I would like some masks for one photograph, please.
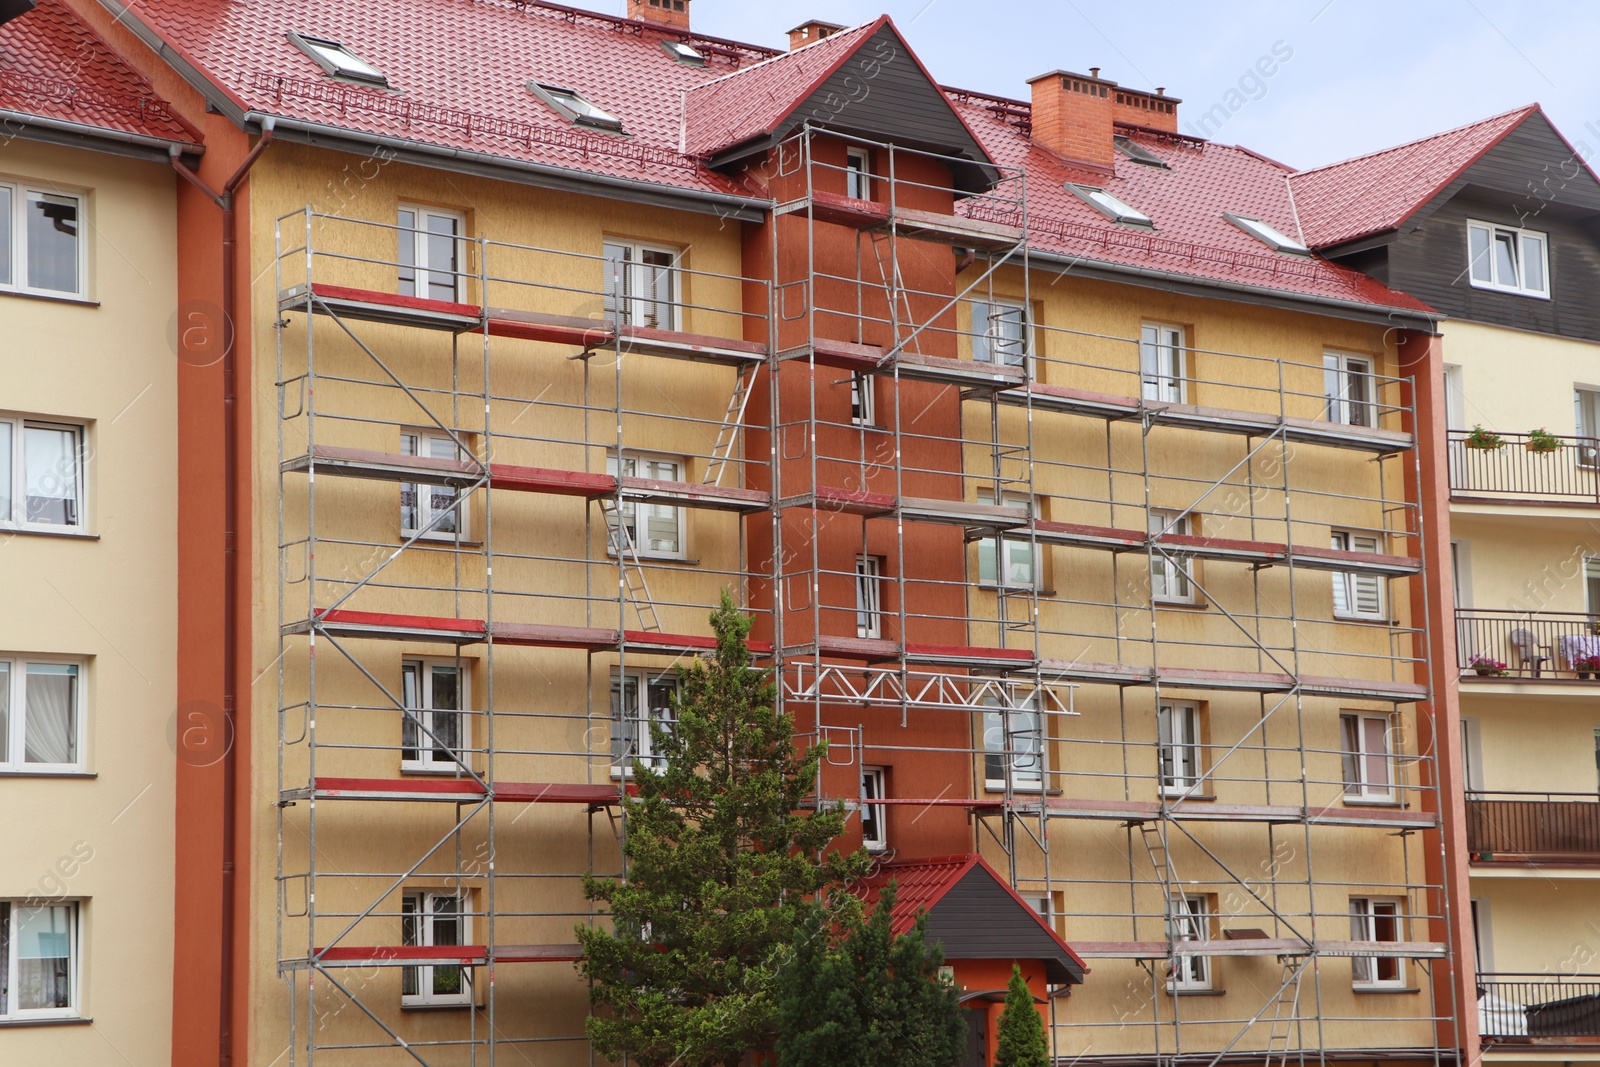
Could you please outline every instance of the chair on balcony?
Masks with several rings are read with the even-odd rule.
[[[1530,630],[1519,628],[1510,631],[1507,636],[1508,642],[1516,654],[1517,666],[1522,672],[1536,678],[1541,676],[1544,664],[1553,660],[1553,655],[1549,645],[1538,645],[1536,635]]]

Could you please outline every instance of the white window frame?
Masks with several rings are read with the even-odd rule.
[[[976,543],[978,547],[978,585],[985,589],[1043,590],[1043,547],[1027,538],[982,537]],[[1010,578],[1013,551],[1027,551],[1031,546],[1030,578],[1014,581]],[[1024,508],[1029,516],[1036,516],[1039,510],[1028,494],[1002,491],[1001,505]],[[994,502],[993,488],[980,486],[977,490],[978,504],[990,504]],[[994,574],[986,579],[983,574],[986,563],[993,565]]]
[[[612,131],[621,132],[623,125],[622,120],[589,100],[576,90],[552,84],[529,81],[526,86],[528,90],[570,121],[576,124]]]
[[[0,1022],[23,1022],[78,1018],[81,1014],[81,902],[76,900],[34,899],[0,901],[0,924],[5,936],[0,938],[5,950],[0,965],[4,970],[6,997],[0,1008]],[[64,909],[67,923],[67,1006],[25,1009],[17,1007],[16,1000],[21,987],[21,958],[19,954],[18,911]]]
[[[687,560],[687,507],[624,500],[618,509],[607,509],[607,553],[614,558],[622,545],[614,522],[620,522],[631,544],[630,551],[641,559]],[[614,452],[607,455],[607,473],[613,477],[642,477],[657,481],[683,482],[687,480],[688,460],[681,456],[630,451],[619,458]],[[651,547],[652,538],[639,538],[638,533],[641,510],[647,527],[656,522],[671,522],[675,525],[677,548],[672,550]],[[673,477],[660,477],[670,467]]]
[[[406,890],[402,897],[402,944],[406,947],[432,947],[436,945],[435,922],[437,911],[434,905],[437,900],[455,900],[457,909],[455,914],[459,927],[458,944],[445,947],[471,946],[471,894],[465,891]],[[418,990],[427,988],[428,992],[406,993],[402,984],[401,1002],[403,1006],[429,1007],[471,1006],[473,998],[473,968],[469,966],[449,965],[417,965],[403,968],[403,984],[409,978]],[[461,990],[456,993],[433,993],[436,970],[459,970]],[[405,933],[407,907],[417,907],[409,915],[416,928],[415,935],[408,940]]]
[[[877,427],[877,401],[876,376],[868,373],[853,373],[851,377],[851,422],[853,426],[870,427]]]
[[[1143,399],[1159,403],[1187,403],[1188,355],[1186,331],[1184,327],[1166,323],[1146,322],[1141,325],[1141,334],[1139,346],[1141,391]]]
[[[462,302],[467,268],[466,216],[461,212],[401,202],[397,210],[398,272],[398,291],[400,295],[426,299]],[[431,240],[434,236],[451,238],[455,261],[454,266],[433,264]],[[428,226],[434,219],[448,222],[454,227],[451,234],[436,233]],[[440,295],[433,292],[436,274],[448,277],[448,295]],[[409,228],[403,218],[408,211],[413,217]],[[409,280],[405,276],[408,270],[413,275]]]
[[[388,87],[387,77],[379,70],[341,42],[291,31],[287,35],[290,41],[330,75],[362,83]]]
[[[9,450],[10,465],[0,473],[0,529],[9,529],[56,533],[84,532],[87,528],[86,503],[87,496],[86,481],[88,449],[88,428],[81,423],[21,414],[0,414],[0,449]],[[69,524],[29,521],[27,499],[27,433],[29,429],[69,432],[74,435],[74,468],[71,473],[75,491],[74,496],[53,498],[70,500],[75,521]],[[9,496],[9,510],[4,504]]]
[[[1116,223],[1154,230],[1154,223],[1151,217],[1102,188],[1071,183],[1067,183],[1066,188],[1099,212]]]
[[[1171,701],[1162,704],[1157,708],[1160,791],[1163,797],[1183,797],[1199,792],[1204,773],[1201,710],[1197,702]]]
[[[1402,898],[1354,896],[1350,898],[1351,931],[1352,940],[1371,942],[1404,943],[1407,918]],[[1407,978],[1406,961],[1399,957],[1355,956],[1352,960],[1354,989],[1405,989]],[[1394,938],[1382,938],[1378,936],[1380,922],[1393,922]],[[1392,967],[1393,974],[1385,976],[1383,972]]]
[[[856,636],[865,639],[878,639],[882,637],[883,627],[882,593],[884,577],[884,557],[858,554],[855,565]]]
[[[887,805],[873,802],[883,800],[886,796],[886,772],[884,767],[863,766],[861,774],[861,824],[864,848],[871,852],[888,851]]]
[[[1344,801],[1348,804],[1369,804],[1392,805],[1398,802],[1398,763],[1393,742],[1395,720],[1391,714],[1366,712],[1342,712],[1339,719],[1341,764],[1341,776],[1344,780]],[[1378,761],[1386,782],[1373,773],[1372,761]],[[1381,749],[1373,747],[1372,727],[1381,740]]]
[[[1159,550],[1151,550],[1151,600],[1155,604],[1190,605],[1197,603],[1195,584],[1185,563]],[[1148,513],[1147,528],[1150,536],[1166,533],[1183,536],[1191,534],[1193,515],[1152,508]]]
[[[52,182],[30,182],[23,180],[0,180],[0,201],[9,201],[0,205],[0,242],[10,257],[10,277],[0,276],[0,293],[17,293],[68,299],[88,299],[88,196],[85,190],[58,187]],[[28,246],[27,227],[30,204],[46,198],[73,201],[76,207],[77,220],[75,271],[77,286],[69,290],[49,288],[32,284],[28,269]]]
[[[430,482],[406,483],[401,486],[400,522],[402,538],[409,539],[415,536],[421,541],[465,542],[470,539],[469,510],[465,496],[460,490]],[[408,428],[402,430],[400,436],[401,453],[406,456],[466,460],[468,456],[464,449],[448,434],[436,429]],[[455,525],[460,532],[432,525],[438,515],[452,511],[455,515]],[[415,499],[416,523],[408,527],[405,514],[405,496],[409,491]],[[441,506],[435,495],[450,497],[453,502],[447,506]]]
[[[1574,390],[1576,436],[1587,441],[1580,441],[1577,448],[1577,462],[1579,466],[1589,469],[1600,467],[1600,388],[1577,385]]]
[[[654,741],[648,725],[651,721],[663,723],[670,728],[675,721],[671,715],[670,695],[679,692],[680,680],[675,673],[644,669],[632,669],[625,671],[613,670],[611,676],[612,741],[611,778],[620,779],[632,778],[634,771],[633,762],[635,758],[655,772],[666,770],[666,760],[654,751]],[[632,722],[631,733],[638,741],[637,751],[631,755],[619,751],[619,743],[622,739],[617,726],[622,721]],[[668,694],[668,703],[657,710],[650,707],[651,691]],[[632,703],[626,700],[631,685],[633,696]]]
[[[1387,619],[1387,594],[1385,578],[1372,573],[1336,571],[1332,573],[1334,615],[1335,619],[1368,620],[1378,621]],[[1331,532],[1330,546],[1335,550],[1378,554],[1383,544],[1377,535],[1338,529]],[[1375,602],[1375,608],[1364,610],[1361,606],[1362,599],[1368,591]]]
[[[28,653],[0,653],[0,666],[4,673],[0,691],[0,730],[4,731],[0,739],[0,775],[70,774],[84,772],[86,764],[87,720],[87,675],[85,659],[66,656]],[[29,666],[70,669],[75,680],[72,690],[68,739],[74,759],[64,762],[31,762],[26,759],[27,707],[26,703],[28,671]]]
[[[851,198],[865,200],[872,200],[872,154],[869,148],[852,146],[846,150],[846,195]]]
[[[1168,979],[1168,989],[1174,992],[1210,992],[1214,986],[1214,975],[1211,956],[1198,953],[1181,953],[1176,946],[1182,944],[1205,944],[1211,940],[1211,923],[1213,912],[1209,896],[1201,894],[1174,897],[1169,899],[1168,934],[1175,947]]]
[[[1469,219],[1467,223],[1468,247],[1468,278],[1472,287],[1543,299],[1551,299],[1549,252],[1549,236],[1545,232]],[[1510,279],[1503,277],[1502,266],[1496,253],[1496,246],[1503,243],[1510,249],[1513,260]],[[1542,286],[1534,287],[1527,283],[1527,264],[1535,259],[1538,263]],[[1474,252],[1474,241],[1481,237],[1483,242],[1483,253]]]
[[[466,774],[471,762],[472,734],[472,678],[470,661],[424,657],[408,657],[402,660],[401,702],[405,705],[401,744],[401,769],[403,773]],[[457,708],[433,708],[433,688],[431,683],[434,672],[439,670],[457,671]],[[439,757],[435,737],[440,731],[436,719],[454,715],[458,728],[458,760]],[[414,719],[419,724],[415,731],[416,757],[407,759],[406,719]],[[415,676],[416,700],[414,704],[407,680]]]
[[[1045,720],[1037,693],[1032,694],[1019,706],[1011,695],[1012,706],[1006,707],[993,692],[984,695],[980,702],[986,707],[996,709],[982,714],[984,773],[986,791],[999,792],[1006,790],[1007,779],[993,776],[994,764],[1003,761],[1012,792],[1043,792],[1045,788],[1043,755],[1047,741]],[[1007,731],[1007,719],[1018,716],[1023,722],[1023,728]],[[1031,738],[1028,748],[1013,748],[1013,738]],[[1032,724],[1031,729],[1026,725],[1030,716]]]
[[[607,319],[631,327],[671,331],[680,330],[682,249],[674,246],[606,237],[603,241],[602,263]],[[660,282],[659,278],[652,280],[650,272],[664,272],[666,295],[640,296]],[[644,261],[646,255],[667,256],[670,264],[651,264]]]
[[[1327,421],[1340,424],[1369,428],[1378,428],[1376,362],[1371,356],[1325,350],[1323,359],[1325,407],[1324,412]],[[1366,395],[1361,397],[1358,391],[1351,388],[1354,382],[1364,382]]]
[[[1261,220],[1224,211],[1224,218],[1248,234],[1277,251],[1298,255],[1309,256],[1311,251],[1303,242],[1291,237],[1267,223]]]
[[[1033,344],[1032,316],[1027,305],[1017,300],[997,298],[989,300],[969,300],[971,352],[973,361],[1011,367],[1030,367]]]

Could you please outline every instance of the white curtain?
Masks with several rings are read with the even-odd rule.
[[[76,666],[52,664],[29,664],[27,668],[26,689],[25,760],[30,763],[49,764],[68,764],[76,762]]]

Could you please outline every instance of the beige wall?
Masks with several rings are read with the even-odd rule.
[[[169,1061],[171,1020],[176,591],[176,360],[167,336],[176,305],[174,176],[165,166],[12,139],[0,151],[0,175],[45,181],[88,193],[89,281],[95,306],[1,295],[0,409],[86,423],[88,538],[22,534],[0,536],[0,566],[8,608],[0,614],[0,651],[67,654],[85,661],[87,727],[86,776],[4,781],[10,816],[0,859],[0,898],[57,896],[82,903],[82,1012],[93,1025],[0,1029],[0,1062],[157,1067]]]
[[[1447,321],[1442,326],[1445,365],[1460,367],[1464,405],[1462,430],[1478,425],[1502,433],[1525,433],[1540,426],[1559,436],[1576,433],[1573,387],[1600,388],[1600,344],[1483,324]]]

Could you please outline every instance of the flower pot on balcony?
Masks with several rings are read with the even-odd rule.
[[[1482,667],[1476,668],[1475,673],[1481,677],[1491,677],[1498,673],[1498,672],[1491,668]]]

